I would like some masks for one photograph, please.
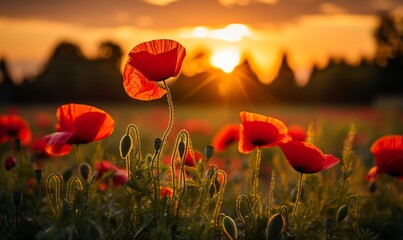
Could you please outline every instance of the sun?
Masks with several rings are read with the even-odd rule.
[[[227,49],[222,49],[214,51],[211,56],[209,60],[211,65],[220,69],[226,73],[229,73],[233,71],[235,67],[239,64],[240,60],[240,55],[238,50],[237,49],[229,48],[225,48]]]

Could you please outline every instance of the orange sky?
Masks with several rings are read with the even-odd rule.
[[[282,0],[262,0],[250,1],[222,0],[218,1],[210,0],[192,2],[211,4],[207,6],[200,5],[200,11],[208,11],[210,6],[215,15],[210,14],[203,22],[204,16],[193,9],[184,12],[184,8],[190,4],[190,0],[147,0],[138,5],[146,12],[153,8],[155,15],[132,15],[126,10],[114,11],[114,23],[101,24],[102,20],[90,22],[99,15],[108,17],[107,13],[102,15],[102,3],[98,10],[88,11],[86,16],[79,12],[71,13],[75,18],[63,15],[69,7],[59,8],[60,14],[36,11],[34,6],[30,6],[32,10],[14,10],[13,6],[0,3],[0,50],[0,56],[6,57],[13,74],[17,79],[37,73],[49,57],[56,44],[62,40],[68,40],[80,46],[85,54],[90,57],[96,55],[98,46],[103,40],[112,40],[122,46],[124,52],[128,52],[133,46],[143,41],[159,38],[171,38],[180,42],[187,48],[188,56],[185,60],[183,72],[190,74],[193,68],[185,68],[191,65],[190,60],[195,50],[203,48],[215,55],[215,61],[223,65],[227,61],[224,54],[229,54],[229,60],[237,62],[233,54],[238,54],[241,58],[246,55],[250,60],[253,68],[263,82],[270,82],[276,75],[279,65],[280,57],[283,51],[287,51],[289,55],[289,62],[301,84],[306,83],[313,65],[325,66],[330,57],[342,58],[352,63],[356,63],[362,58],[372,58],[375,50],[373,32],[377,24],[376,15],[369,12],[354,12],[355,6],[340,6],[334,3],[338,1],[321,2],[305,6],[314,10],[306,10],[298,12],[298,8],[287,7]],[[175,22],[175,16],[167,17],[167,22],[155,21],[163,10],[173,11],[174,7],[183,9],[180,11],[190,19]],[[284,15],[289,15],[289,20],[280,18],[268,19],[256,9],[267,7],[268,14],[273,7],[284,9]],[[372,2],[375,10],[393,7],[400,11],[403,5],[398,1],[386,1],[389,5],[375,1],[352,1],[355,2],[368,3]],[[245,15],[240,14],[241,9],[245,9]],[[80,4],[76,0],[71,3]],[[291,1],[301,3],[302,0]]]

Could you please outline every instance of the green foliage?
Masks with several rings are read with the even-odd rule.
[[[304,175],[298,211],[291,217],[292,210],[296,199],[298,176],[277,149],[268,149],[262,152],[262,163],[266,162],[270,167],[268,173],[262,166],[260,174],[258,194],[254,195],[253,179],[248,179],[254,172],[255,156],[243,156],[242,161],[246,167],[237,179],[231,171],[225,172],[213,164],[214,156],[205,156],[193,166],[185,166],[186,151],[194,151],[189,132],[180,131],[174,143],[158,147],[161,151],[158,161],[152,142],[153,137],[145,136],[150,144],[142,148],[138,128],[130,124],[123,133],[122,142],[116,141],[114,153],[100,143],[92,148],[82,148],[83,166],[71,161],[59,162],[44,162],[41,166],[43,177],[39,179],[34,171],[38,167],[28,149],[23,147],[21,152],[2,148],[1,161],[11,154],[17,158],[17,165],[9,171],[0,167],[0,235],[0,239],[16,239],[16,208],[11,195],[18,190],[22,195],[19,210],[19,239],[67,239],[223,239],[229,236],[233,239],[335,239],[397,239],[402,236],[403,217],[401,181],[382,174],[376,181],[376,188],[369,189],[373,184],[365,182],[364,177],[366,168],[363,159],[355,150],[356,136],[361,132],[352,125],[348,130],[337,129],[340,140],[328,142],[324,140],[324,130],[311,124],[309,128],[310,141],[325,146],[340,146],[341,163],[335,167],[321,173]],[[110,186],[103,191],[98,184],[113,181],[113,172],[105,174],[98,179],[93,164],[99,159],[107,159],[120,166],[126,166],[129,177],[123,186]],[[47,189],[47,178],[52,174],[58,174],[58,184],[52,182]],[[159,186],[172,188],[172,194],[160,195]],[[47,190],[52,194],[60,194],[52,200],[57,204],[55,209]],[[142,155],[141,149],[146,149],[152,153]],[[164,157],[170,160],[168,165],[163,163]],[[238,192],[232,187],[242,185]],[[159,183],[157,179],[157,167],[159,172]],[[267,180],[262,176],[270,176]]]

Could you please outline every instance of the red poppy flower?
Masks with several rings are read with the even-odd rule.
[[[187,151],[187,153],[185,159],[185,165],[187,166],[194,167],[196,163],[202,159],[202,154],[197,151],[193,151],[193,157],[190,151]]]
[[[275,146],[281,143],[287,142],[291,138],[287,135],[288,131],[284,123],[277,119],[254,113],[245,112],[241,112],[240,117],[242,122],[240,126],[240,137],[239,141],[238,148],[241,153],[248,153],[259,147],[265,148]]]
[[[385,136],[380,138],[375,141],[371,147],[371,152],[374,156],[378,171],[378,173],[385,173],[392,176],[398,177],[403,175],[403,135],[391,135]]]
[[[112,182],[115,187],[123,185],[127,180],[126,171],[126,169],[123,169],[118,167],[114,164],[109,161],[105,160],[95,163],[95,169],[97,172],[96,180],[99,180],[105,174],[109,172],[113,172],[112,176]],[[102,182],[99,184],[99,188],[102,192],[106,190],[108,186],[108,181],[104,181],[106,182]]]
[[[160,196],[161,198],[166,197],[172,197],[173,193],[173,189],[169,187],[166,187],[160,186]]]
[[[6,170],[9,171],[16,165],[16,158],[12,156],[10,156],[6,158],[5,165]]]
[[[32,134],[27,122],[21,117],[17,115],[13,114],[9,114],[11,115],[1,115],[0,118],[0,144],[5,142],[10,139],[20,138],[22,144],[25,145],[29,144],[31,140],[32,136]]]
[[[120,169],[118,168],[115,172],[115,173],[112,179],[113,183],[115,187],[120,186],[122,186],[127,180],[127,173],[126,169]]]
[[[152,100],[160,98],[166,93],[166,90],[158,86],[156,82],[165,80],[171,77],[176,77],[179,73],[183,60],[186,55],[186,50],[181,44],[176,41],[167,39],[159,39],[141,43],[136,46],[130,51],[128,60],[125,66],[123,76],[124,77],[123,84],[127,94],[134,99],[143,100]]]
[[[78,104],[69,104],[63,105],[57,109],[57,117],[59,122],[56,127],[57,132],[46,136],[48,146],[45,150],[50,154],[55,155],[62,149],[67,150],[66,144],[70,145],[75,144],[84,144],[103,139],[111,135],[114,129],[115,123],[111,116],[104,111],[90,105]]]
[[[305,141],[307,137],[307,133],[304,127],[300,125],[294,124],[296,125],[292,125],[288,126],[288,134],[292,139],[293,140],[301,141]]]
[[[334,156],[330,154],[325,154],[316,146],[310,143],[293,140],[279,145],[288,161],[293,168],[297,171],[301,173],[315,173],[323,171],[330,168],[334,166],[340,162],[340,160]]]
[[[57,117],[59,122],[55,129],[59,132],[68,132],[72,134],[67,143],[72,144],[80,144],[87,143],[103,139],[111,135],[114,129],[115,123],[111,116],[104,111],[95,107],[89,105],[79,104],[67,104],[63,105],[57,109]]]
[[[201,153],[197,151],[193,151],[193,156],[192,155],[190,151],[188,149],[185,159],[185,163],[183,163],[187,166],[193,167],[198,161],[202,160],[203,157]],[[171,157],[173,157],[168,155],[163,158],[163,164],[166,165],[170,165],[171,163]],[[176,161],[175,159],[176,167],[180,167],[180,159],[178,154]],[[194,159],[193,157],[194,156]]]
[[[213,138],[212,143],[212,147],[213,145],[215,152],[219,152],[223,151],[231,145],[238,142],[240,137],[240,130],[239,125],[232,124],[228,124],[222,128],[217,132]]]
[[[95,168],[97,172],[97,179],[101,178],[103,175],[105,173],[109,171],[115,171],[117,170],[117,166],[110,162],[111,161],[104,160],[96,163],[95,164]]]

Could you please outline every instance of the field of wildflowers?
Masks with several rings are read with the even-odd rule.
[[[174,102],[166,80],[179,74],[187,50],[175,40],[160,39],[142,43],[133,48],[124,69],[123,86],[130,97],[144,102],[166,97],[169,111],[150,104],[150,110],[143,110],[134,116],[128,113],[133,110],[107,106],[108,111],[93,104],[69,103],[54,107],[57,123],[49,115],[31,107],[29,111],[10,109],[0,115],[0,144],[2,166],[0,170],[0,239],[401,239],[403,235],[403,197],[400,180],[403,176],[403,155],[402,114],[398,112],[375,114],[371,110],[352,111],[357,119],[348,118],[348,123],[341,112],[325,110],[320,114],[327,119],[318,120],[314,113],[304,110],[293,115],[280,111],[270,114],[271,109],[241,110],[228,118],[225,111],[200,108],[176,108],[174,119]]]

